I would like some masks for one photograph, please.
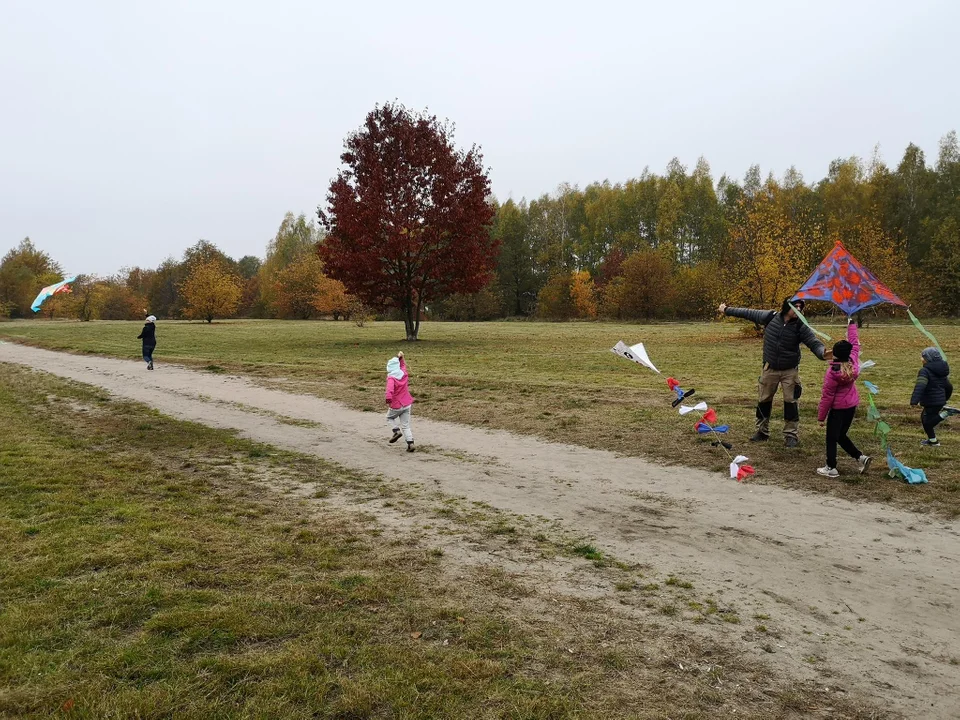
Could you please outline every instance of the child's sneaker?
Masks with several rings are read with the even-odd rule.
[[[921,442],[921,446],[932,447],[940,447],[940,442],[936,437],[931,439],[926,439]]]
[[[827,466],[819,468],[816,471],[819,475],[830,478],[835,478],[839,477],[839,472],[835,468],[831,468]]]
[[[147,368],[147,369],[152,371],[154,368],[153,362],[152,361],[148,363]]]
[[[396,443],[402,436],[402,432],[398,429],[394,429],[392,438],[389,441],[390,444]]]
[[[413,441],[409,441],[408,443],[407,441],[407,452],[411,453],[415,451],[415,449]]]
[[[858,462],[859,472],[861,474],[865,474],[869,469],[872,462],[872,457],[864,455],[861,455],[857,462]]]
[[[952,416],[960,414],[960,409],[953,407],[945,406],[938,415],[944,420]]]

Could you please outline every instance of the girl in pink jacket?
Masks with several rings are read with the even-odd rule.
[[[385,399],[388,406],[387,421],[392,427],[393,435],[389,441],[391,444],[397,442],[401,436],[405,437],[407,444],[407,452],[414,452],[414,440],[410,425],[411,409],[414,399],[409,393],[408,384],[409,379],[403,353],[399,352],[397,356],[390,359],[387,364],[387,375]]]
[[[826,466],[817,469],[818,474],[832,478],[838,477],[837,464],[837,444],[853,458],[857,460],[859,472],[864,474],[869,468],[872,458],[861,453],[847,435],[860,401],[856,383],[860,368],[859,361],[860,347],[857,324],[848,317],[847,340],[837,342],[833,348],[833,358],[824,379],[821,399],[818,408],[818,420],[822,426],[826,420]]]

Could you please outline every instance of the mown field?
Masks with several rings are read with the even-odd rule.
[[[498,568],[447,563],[444,553],[405,531],[383,527],[371,516],[323,500],[350,492],[390,494],[392,488],[328,464],[237,439],[232,434],[169,419],[140,405],[115,401],[95,388],[0,364],[0,717],[19,718],[444,718],[713,717],[786,718],[814,712],[823,717],[874,718],[881,716],[815,683],[798,683],[746,660],[728,648],[605,610],[605,605],[565,599],[553,589],[526,588]],[[669,583],[680,601],[690,600],[690,583]],[[628,578],[630,570],[596,569]],[[303,490],[279,492],[280,481]]]
[[[825,366],[806,351],[800,370],[804,386],[800,449],[786,451],[778,434],[782,420],[782,405],[775,403],[771,442],[758,446],[746,442],[753,431],[756,383],[761,363],[761,341],[744,333],[744,322],[644,325],[593,323],[425,323],[418,343],[404,343],[401,324],[379,322],[362,328],[343,322],[231,321],[212,324],[161,321],[158,327],[158,373],[164,362],[184,363],[213,372],[233,372],[261,378],[287,378],[292,389],[338,400],[357,409],[381,412],[385,360],[403,348],[410,364],[416,415],[507,430],[674,463],[724,470],[729,461],[726,454],[696,436],[691,417],[682,418],[669,406],[672,397],[660,376],[618,358],[608,351],[617,340],[645,343],[654,362],[717,409],[721,423],[730,423],[734,450],[749,456],[758,473],[753,482],[777,484],[854,499],[867,499],[950,516],[960,515],[960,437],[957,419],[940,426],[941,449],[922,449],[919,413],[909,407],[909,397],[919,365],[919,351],[929,343],[910,325],[879,324],[862,329],[863,357],[878,364],[863,375],[882,389],[876,400],[885,420],[893,426],[892,445],[905,465],[925,468],[931,483],[913,487],[887,478],[882,456],[867,477],[855,474],[852,461],[840,460],[840,480],[821,479],[813,470],[824,462],[823,433],[814,418]],[[139,323],[23,321],[0,324],[0,337],[56,349],[137,359]],[[880,455],[879,443],[865,419],[866,391],[861,391],[863,402],[851,436],[869,454]],[[946,351],[960,357],[960,325],[932,325]],[[824,323],[817,327],[839,340],[845,328]]]

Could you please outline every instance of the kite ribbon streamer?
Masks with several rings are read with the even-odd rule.
[[[939,343],[933,334],[926,330],[915,315],[907,307],[907,313],[915,327],[924,335],[932,341],[934,345],[940,352],[942,358],[946,361],[947,357]]]
[[[886,450],[888,446],[888,436],[891,431],[891,426],[882,420],[878,420],[875,426],[874,435],[880,438],[881,446],[882,449]]]
[[[828,335],[819,331],[811,326],[803,314],[791,303],[789,303],[789,307],[793,310],[802,323],[810,329],[817,336],[827,341],[832,342],[832,338]]]
[[[928,480],[923,470],[910,468],[906,466],[898,460],[894,456],[891,448],[887,447],[887,461],[891,477],[899,477],[910,484],[918,484],[927,483]]]

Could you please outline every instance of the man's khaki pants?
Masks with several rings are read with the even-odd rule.
[[[795,395],[799,380],[798,368],[779,371],[770,369],[765,366],[759,381],[759,394],[756,415],[756,428],[759,434],[769,436],[769,423],[773,402],[778,386],[782,389],[784,404],[784,437],[798,439],[799,421],[799,410]]]

